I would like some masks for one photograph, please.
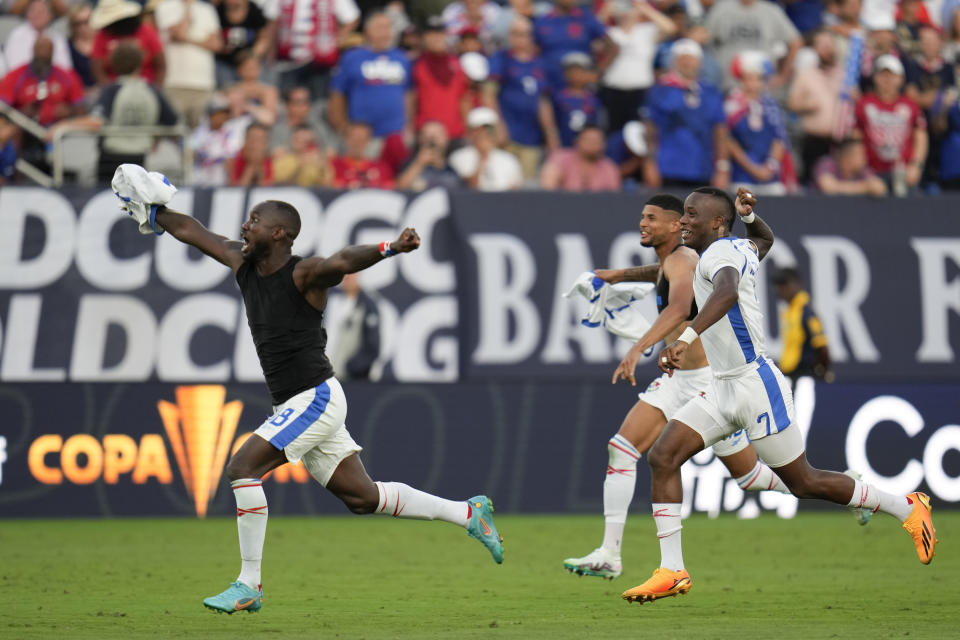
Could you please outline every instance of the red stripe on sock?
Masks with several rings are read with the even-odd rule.
[[[399,491],[398,489],[396,503],[393,515],[395,518],[398,514],[398,509],[400,509],[399,496]]]
[[[258,481],[253,483],[241,485],[231,487],[235,490],[241,488],[251,487],[262,486],[262,482]]]
[[[632,457],[636,460],[638,460],[639,456],[626,449],[625,449],[617,444],[611,439],[608,444]]]
[[[607,470],[607,475],[612,475],[618,473],[624,475],[632,475],[636,469],[618,469],[608,465]]]
[[[237,516],[240,517],[245,514],[250,514],[267,515],[261,512],[262,509],[267,509],[267,505],[262,505],[264,506],[249,508],[250,509],[238,508],[237,511]]]
[[[762,467],[758,468],[753,477],[744,485],[742,487],[743,490],[747,490],[756,480],[759,476],[762,471]]]
[[[383,504],[378,507],[377,511],[378,513],[383,512],[386,506],[387,502],[387,496],[385,488],[382,485],[382,483],[377,483],[380,490],[383,494]]]

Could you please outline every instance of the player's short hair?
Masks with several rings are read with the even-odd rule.
[[[723,201],[726,205],[726,210],[724,213],[724,223],[728,233],[732,232],[733,227],[737,218],[736,207],[732,198],[726,191],[712,186],[704,186],[695,188],[693,192],[714,197]]]
[[[666,211],[676,212],[679,216],[683,214],[683,200],[675,195],[666,193],[659,193],[650,197],[644,204],[658,207]]]
[[[256,208],[261,209],[266,208],[272,213],[277,216],[291,241],[297,237],[301,228],[301,221],[300,216],[296,208],[292,205],[286,202],[277,200],[267,200],[256,205]]]

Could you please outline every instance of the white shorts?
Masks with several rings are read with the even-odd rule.
[[[305,467],[318,482],[325,486],[341,461],[350,455],[362,451],[361,447],[353,440],[345,426],[347,407],[345,396],[338,380],[332,377],[312,389],[308,389],[292,397],[282,404],[274,407],[274,414],[255,430],[256,434],[284,453],[289,462],[295,464],[302,459]]]
[[[714,378],[711,369],[707,367],[690,370],[674,370],[672,377],[665,373],[651,382],[645,391],[639,394],[639,400],[660,410],[667,420],[674,418],[677,412],[692,399],[711,393]],[[714,453],[718,456],[725,457],[743,450],[751,443],[745,432],[741,431],[730,435],[729,437],[714,444]]]
[[[712,392],[696,396],[674,415],[674,419],[691,427],[700,434],[706,445],[714,444],[742,430],[754,445],[760,458],[770,467],[780,467],[796,459],[804,450],[802,434],[795,424],[793,400],[789,384],[777,367],[759,355],[755,362],[745,367],[742,374],[728,378],[713,377]]]

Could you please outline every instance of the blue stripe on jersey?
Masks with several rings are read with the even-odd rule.
[[[726,313],[745,358],[746,363],[752,363],[756,358],[756,353],[748,330],[745,323],[739,305],[739,301]]]
[[[790,426],[791,422],[786,408],[784,399],[779,385],[775,375],[766,360],[761,355],[757,360],[759,364],[757,371],[764,385],[773,412],[773,416],[778,432]]]
[[[330,398],[330,388],[326,381],[315,387],[315,396],[313,400],[301,414],[292,422],[281,430],[270,439],[270,443],[278,449],[283,449],[299,436],[324,413]]]

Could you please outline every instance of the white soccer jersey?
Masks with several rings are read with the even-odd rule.
[[[766,350],[761,323],[763,317],[755,289],[759,259],[752,243],[748,240],[732,237],[723,237],[713,242],[700,257],[694,282],[694,290],[697,307],[702,310],[708,298],[714,291],[713,279],[720,269],[731,266],[740,272],[738,292],[739,300],[726,315],[704,331],[700,336],[706,355],[715,376],[722,377],[754,361]]]

